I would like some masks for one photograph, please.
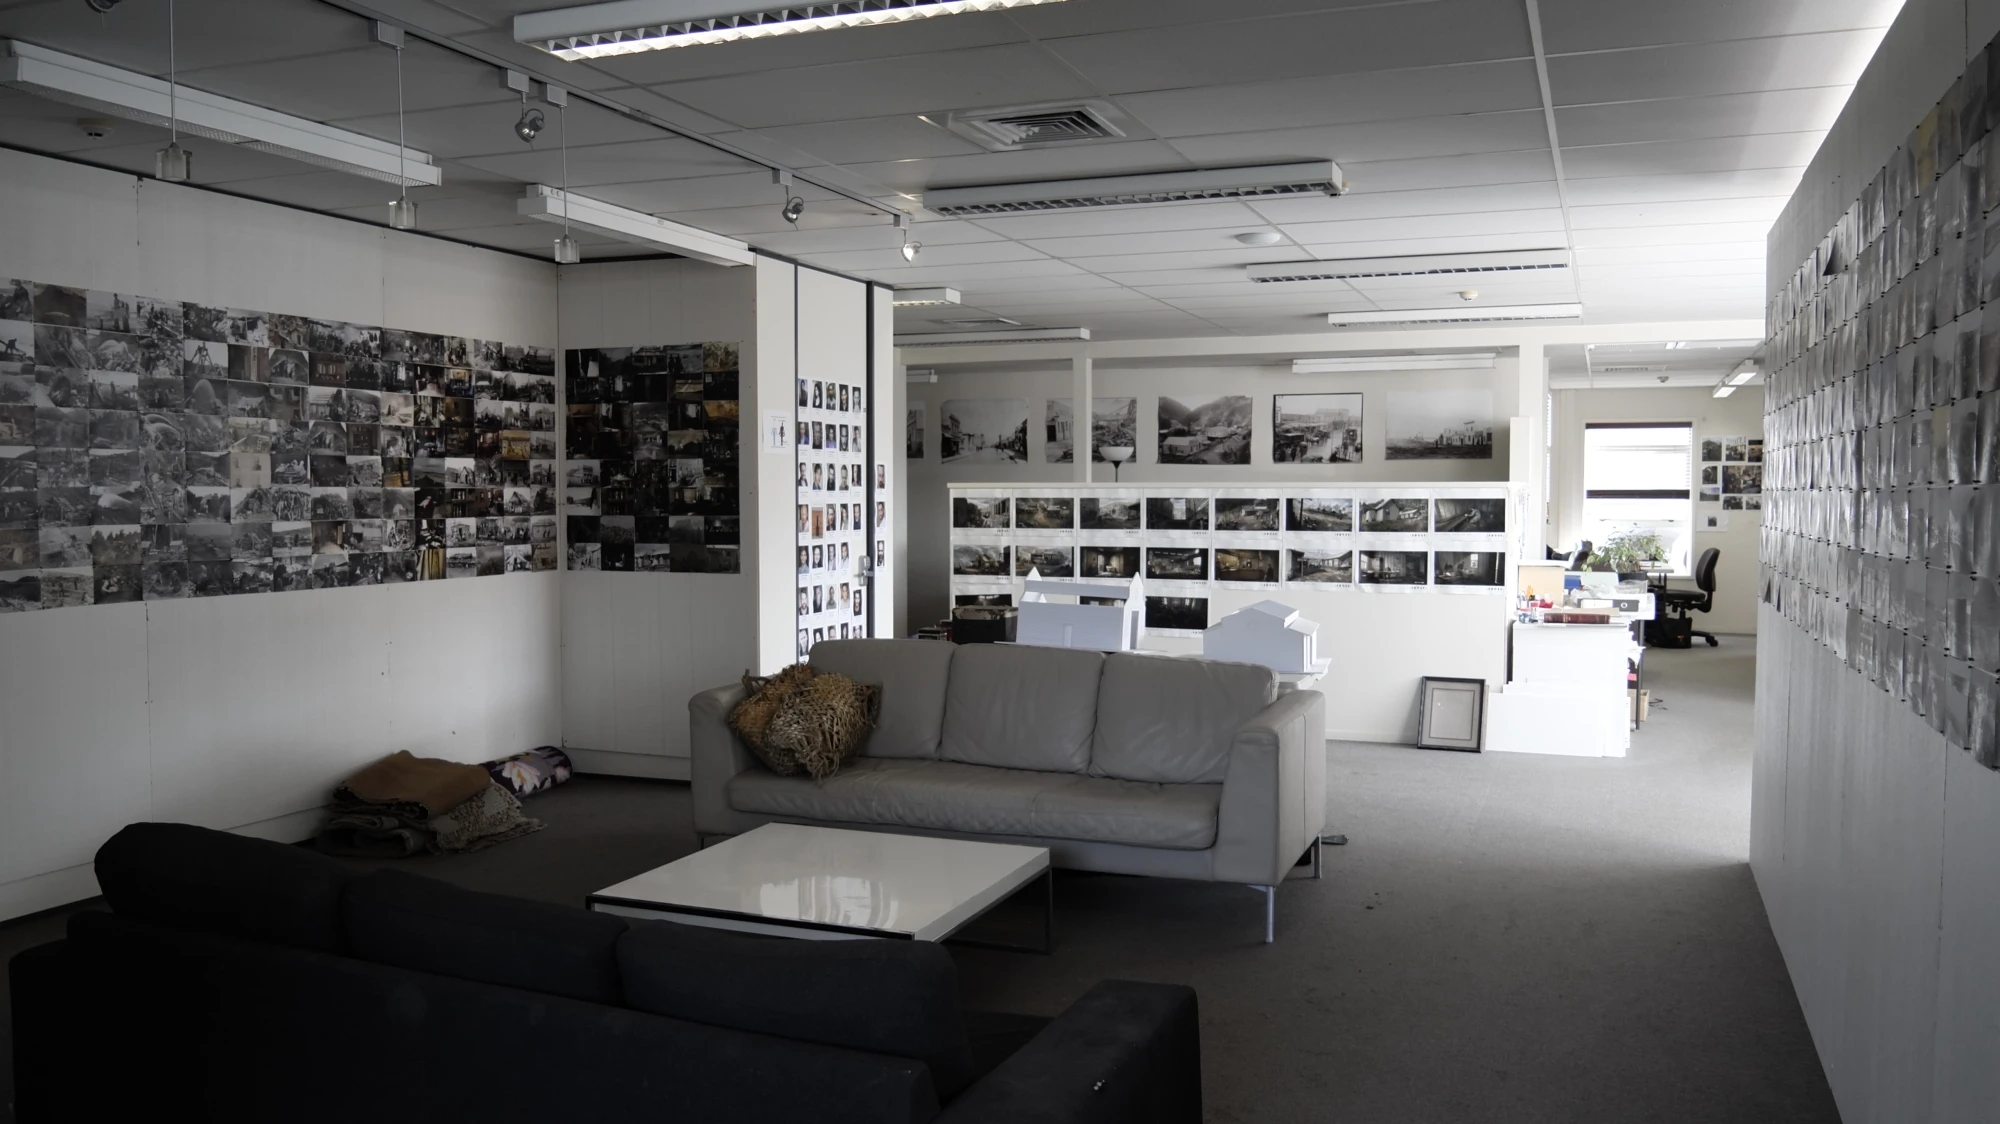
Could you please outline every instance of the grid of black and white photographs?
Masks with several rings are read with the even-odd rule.
[[[1503,593],[1506,580],[1509,502],[1505,485],[1412,486],[1359,489],[1277,485],[1236,488],[1044,484],[1009,488],[952,486],[951,577],[955,603],[1011,603],[1018,579],[1029,576],[1125,581],[1136,575],[1144,579],[1148,631],[1192,636],[1207,626],[1210,602],[1218,591]]]
[[[1386,434],[1386,458],[1390,460],[1433,459],[1491,459],[1494,454],[1494,407],[1490,389],[1389,391],[1387,395]]]
[[[1703,437],[1700,446],[1701,460],[1699,494],[1701,502],[1718,502],[1723,511],[1761,510],[1763,483],[1763,438],[1742,436]]]
[[[1092,439],[1092,463],[1111,463],[1102,453],[1106,447],[1122,447],[1136,450],[1137,399],[1131,397],[1093,398]],[[1068,398],[1051,398],[1045,402],[1045,460],[1049,463],[1074,463],[1075,438],[1073,400]]]
[[[797,658],[807,660],[812,646],[821,641],[869,636],[866,576],[874,543],[887,539],[887,488],[872,487],[871,470],[877,478],[886,478],[886,466],[871,467],[867,424],[871,415],[863,383],[801,376],[797,381],[796,431],[797,435]]]
[[[737,343],[712,342],[638,347],[565,350],[565,400],[562,505],[567,521],[568,569],[661,573],[739,573],[741,569],[739,475],[740,433]]]
[[[1331,463],[1357,463],[1363,460],[1363,394],[1347,393],[1274,395],[1272,443],[1272,463],[1326,464]]]
[[[1887,693],[1988,769],[2000,769],[2000,412],[2000,176],[1993,171],[2000,92],[1988,66],[2000,56],[1998,40],[1986,45],[1833,224],[1818,241],[1767,307],[1765,443],[1755,463],[1744,439],[1738,484],[1754,466],[1761,510],[1761,600],[1868,684]],[[1719,457],[1725,502],[1732,459],[1725,437]]]
[[[1179,399],[1162,394],[1158,400],[1157,462],[1161,464],[1245,465],[1251,463],[1252,402],[1250,396],[1226,395]]]
[[[552,350],[14,279],[0,284],[0,611],[381,584],[556,568],[555,401]]]

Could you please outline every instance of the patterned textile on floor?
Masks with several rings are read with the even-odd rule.
[[[433,850],[448,853],[473,852],[527,834],[542,830],[547,825],[523,814],[519,800],[505,787],[490,782],[485,790],[446,813],[432,818],[430,824],[434,837],[431,845]]]
[[[485,767],[418,757],[401,750],[362,769],[335,789],[329,815],[317,838],[318,848],[326,854],[377,859],[404,857],[440,848],[435,836],[441,816],[458,810],[494,785]],[[462,821],[453,821],[454,828],[463,833]]]
[[[518,797],[526,797],[552,788],[569,780],[573,773],[572,761],[560,747],[543,746],[510,757],[485,763],[483,767],[494,782],[507,789]]]
[[[432,834],[426,822],[405,820],[391,813],[379,811],[350,810],[334,812],[321,828],[317,838],[317,846],[324,853],[341,856],[367,858],[400,858],[424,852],[430,847]],[[359,809],[379,807],[363,805]]]

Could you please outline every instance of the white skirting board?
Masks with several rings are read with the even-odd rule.
[[[568,754],[578,773],[680,781],[690,780],[690,760],[686,757],[616,752],[565,746],[563,751]]]

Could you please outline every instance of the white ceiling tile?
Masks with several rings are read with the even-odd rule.
[[[1294,224],[1522,210],[1559,207],[1560,201],[1553,179],[1542,182],[1431,190],[1352,190],[1340,197],[1304,196],[1256,200],[1251,206],[1270,223]]]
[[[848,166],[849,171],[893,190],[918,193],[929,187],[1034,181],[1059,178],[1104,176],[1180,170],[1190,167],[1190,160],[1163,141],[1146,140],[1043,149],[1012,153],[992,153],[865,163]]]
[[[1243,266],[1216,265],[1203,267],[1171,268],[1171,261],[1147,263],[1143,262],[1129,264],[1125,269],[1104,271],[1101,276],[1109,281],[1123,285],[1155,291],[1153,287],[1212,286],[1236,285],[1245,281]]]
[[[1761,240],[1753,242],[1700,244],[1669,243],[1661,245],[1591,249],[1580,249],[1575,252],[1575,259],[1579,266],[1598,265],[1608,266],[1624,263],[1695,262],[1752,259],[1760,262],[1765,259],[1765,244]]]
[[[750,137],[779,142],[798,151],[812,154],[819,162],[855,165],[884,161],[976,155],[984,149],[936,124],[928,123],[912,113],[883,117],[769,128],[753,133],[719,134],[718,139],[748,146]]]
[[[950,266],[937,265],[921,260],[913,265],[902,266],[898,257],[899,267],[866,270],[867,277],[900,287],[915,285],[950,285],[968,292],[978,292],[988,282],[1028,279],[1060,278],[1060,284],[1066,287],[1080,284],[1086,271],[1076,265],[1045,257],[1030,260]]]
[[[973,220],[984,228],[1009,238],[1053,238],[1195,230],[1234,229],[1253,230],[1265,224],[1253,208],[1238,201],[1101,208],[1077,211],[985,217]]]
[[[1227,250],[1241,247],[1230,234],[1235,227],[1221,229],[1105,235],[1101,236],[1029,240],[1026,244],[1052,256],[1070,259],[1105,257],[1132,254],[1151,254]],[[1262,229],[1264,224],[1252,222],[1242,225],[1251,229]],[[1301,251],[1294,245],[1290,251],[1297,257]]]
[[[779,254],[800,255],[900,247],[903,238],[891,222],[886,220],[878,224],[863,226],[846,225],[816,229],[784,230],[760,234],[758,241],[760,247]],[[999,236],[968,222],[942,220],[913,223],[910,232],[911,241],[922,243],[924,256],[948,246],[998,243],[1003,241]]]
[[[1726,243],[1755,244],[1761,248],[1771,223],[1760,220],[1745,222],[1647,226],[1577,230],[1573,246],[1579,250],[1621,247]]]
[[[1651,0],[1539,0],[1546,48],[1551,53],[1590,51],[1668,43],[1701,42],[1868,27],[1885,28],[1901,4],[1901,0],[1680,0],[1669,4]]]
[[[790,70],[882,60],[882,68],[894,68],[907,58],[978,47],[1022,42],[1021,30],[1001,14],[963,13],[947,18],[933,18],[814,34],[786,35],[705,46],[646,52],[598,60],[596,68],[629,85],[652,86],[739,75],[776,76]]]
[[[784,190],[773,184],[768,169],[734,174],[602,185],[592,188],[590,195],[607,201],[688,222],[683,213],[767,204],[769,216],[777,216],[786,197]],[[837,214],[861,221],[881,221],[883,217],[873,210],[805,184],[795,183],[790,191],[808,201],[807,215],[825,219]]]
[[[922,250],[917,265],[935,267],[1028,261],[1045,257],[1037,251],[1017,243],[1002,240],[971,244],[927,246]],[[801,259],[826,269],[838,271],[864,271],[900,268],[907,265],[900,251],[900,240],[891,232],[885,232],[884,245],[880,248],[800,254]]]
[[[366,26],[361,24],[361,46],[306,57],[233,65],[185,76],[190,86],[315,120],[326,121],[385,115],[392,121],[397,108],[395,51],[366,43]],[[495,68],[412,39],[403,59],[404,105],[412,113],[448,107],[509,101],[516,96],[502,88]]]
[[[504,156],[538,153],[557,154],[562,132],[566,129],[571,150],[602,144],[659,142],[670,135],[653,126],[622,117],[594,106],[573,103],[561,125],[553,112],[546,112],[546,124],[532,145],[521,142],[513,129],[522,112],[518,102],[499,101],[490,103],[407,113],[403,119],[408,146],[443,157]],[[392,141],[397,135],[397,116],[392,112],[385,116],[334,119],[338,126]]]
[[[1321,76],[1229,86],[1208,86],[1119,95],[1118,103],[1163,138],[1239,132],[1248,127],[1266,130],[1541,107],[1540,94],[1533,63],[1525,59],[1498,62]]]
[[[1788,198],[1796,188],[1803,172],[1803,168],[1775,168],[1734,172],[1618,177],[1601,177],[1569,182],[1566,188],[1572,206],[1590,206],[1606,204],[1767,197]]]
[[[1515,111],[1270,131],[1253,131],[1176,139],[1172,146],[1198,165],[1209,166],[1331,158],[1341,164],[1446,156],[1540,148],[1546,155],[1548,131],[1540,111]]]
[[[1751,40],[1642,48],[1551,57],[1548,61],[1552,96],[1558,106],[1726,94],[1852,84],[1880,40],[1879,30],[1841,31]]]
[[[1774,221],[1787,202],[1786,196],[1773,196],[1760,198],[1702,200],[1679,202],[1661,202],[1591,206],[1573,206],[1570,212],[1574,229],[1626,229],[1657,224],[1674,225]]]
[[[1316,309],[1321,312],[1348,311],[1372,306],[1367,299],[1350,293],[1346,295],[1325,294],[1316,298],[1304,296],[1281,298],[1274,294],[1260,296],[1190,297],[1171,298],[1165,302],[1175,307],[1204,314],[1217,313],[1242,315],[1247,312],[1271,315],[1292,315],[1309,314]]]
[[[1572,183],[1602,177],[1690,174],[1778,168],[1802,168],[1808,165],[1823,141],[1824,133],[1818,131],[1773,133],[1704,139],[1574,147],[1565,146],[1563,153],[1566,179]]]
[[[370,38],[366,20],[326,4],[286,2],[245,4],[183,3],[175,13],[178,65],[184,77],[217,65],[316,55],[366,45]],[[63,0],[0,10],[0,38],[14,38],[124,68],[164,76],[168,70],[168,5],[160,3],[131,3],[101,17],[80,1]]]
[[[1556,112],[1558,139],[1565,146],[1699,139],[1830,128],[1847,98],[1847,87],[1817,88],[1558,108]]]
[[[683,179],[722,175],[761,175],[768,185],[768,172],[755,165],[689,140],[662,137],[656,132],[654,138],[626,143],[582,146],[572,145],[567,151],[567,181],[574,187]],[[520,151],[462,158],[465,164],[520,181],[562,185],[565,176],[563,152],[538,141],[533,149],[518,145]]]
[[[1559,226],[1552,231],[1428,238],[1410,238],[1355,242],[1314,244],[1305,247],[1313,256],[1322,260],[1364,257],[1469,253],[1540,249],[1560,246],[1562,239]]]
[[[1564,230],[1561,210],[1554,208],[1541,209],[1432,215],[1336,222],[1285,224],[1280,229],[1299,243],[1312,246],[1356,242],[1378,242],[1393,239],[1432,239],[1555,232],[1559,235]]]
[[[1250,264],[1298,260],[1299,251],[1297,247],[1276,246],[1267,248],[1237,248],[1224,250],[1172,253],[1132,254],[1069,259],[1075,264],[1092,272],[1101,273],[1218,268],[1233,268],[1238,270]]]
[[[1120,288],[1116,281],[1072,268],[1053,282],[1046,275],[1011,277],[986,277],[970,283],[963,291],[966,301],[970,303],[1014,293],[1053,290],[1068,292],[1083,290],[1114,290]]]
[[[1535,137],[1538,147],[1512,151],[1369,161],[1343,161],[1340,167],[1354,191],[1389,193],[1405,191],[1553,181],[1553,165],[1544,134]]]

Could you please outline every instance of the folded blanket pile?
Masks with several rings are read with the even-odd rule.
[[[471,851],[542,829],[542,822],[524,817],[517,798],[493,782],[483,766],[416,757],[406,751],[399,751],[359,771],[335,789],[329,817],[318,835],[318,848],[330,854],[372,858],[404,857],[426,851],[448,852]]]

